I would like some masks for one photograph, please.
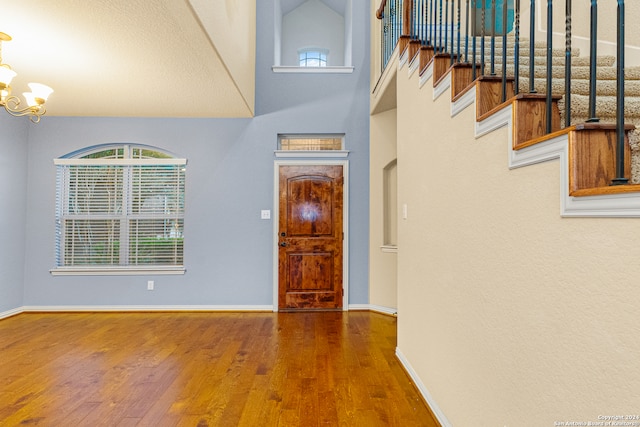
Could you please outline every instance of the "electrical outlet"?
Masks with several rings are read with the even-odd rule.
[[[154,282],[153,280],[149,280],[148,282],[147,280],[147,290],[154,290]]]
[[[270,219],[271,217],[271,211],[269,210],[261,210],[261,219]]]

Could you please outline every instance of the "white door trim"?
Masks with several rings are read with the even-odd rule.
[[[273,229],[273,310],[278,311],[278,289],[279,279],[278,275],[279,209],[279,170],[280,166],[286,166],[339,165],[343,167],[343,230],[344,234],[343,247],[343,290],[344,292],[342,304],[344,312],[348,310],[349,280],[349,204],[349,160],[319,160],[274,160],[274,178]]]

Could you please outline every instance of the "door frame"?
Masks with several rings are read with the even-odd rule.
[[[278,248],[279,238],[279,172],[280,166],[313,166],[317,165],[324,166],[334,166],[338,165],[343,167],[343,232],[344,234],[342,256],[343,265],[342,278],[343,294],[342,307],[343,311],[348,311],[349,279],[349,213],[349,160],[323,160],[274,160],[274,180],[273,225],[272,243],[273,257],[273,311],[278,312],[279,270]]]

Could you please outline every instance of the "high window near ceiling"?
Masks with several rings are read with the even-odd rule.
[[[153,147],[123,144],[95,147],[54,160],[57,170],[56,201],[56,268],[52,270],[52,274],[133,274],[137,273],[180,274],[184,272],[184,206],[186,159],[175,158],[170,154]]]
[[[276,12],[274,72],[305,72],[314,69],[318,72],[352,72],[351,43],[351,0],[275,0]]]

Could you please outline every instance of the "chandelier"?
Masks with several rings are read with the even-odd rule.
[[[20,109],[21,101],[18,97],[11,95],[11,80],[17,75],[8,64],[2,63],[2,42],[13,39],[7,34],[0,32],[0,106],[4,107],[8,113],[14,116],[28,116],[33,123],[38,123],[41,116],[45,114],[46,110],[44,105],[48,97],[53,91],[50,87],[37,83],[27,83],[32,92],[23,92],[26,102],[26,107]]]

